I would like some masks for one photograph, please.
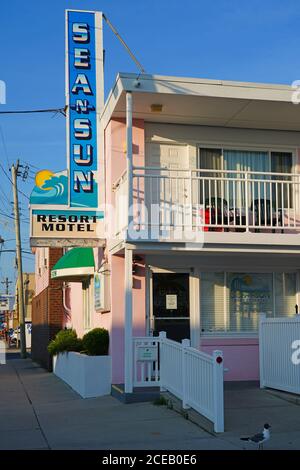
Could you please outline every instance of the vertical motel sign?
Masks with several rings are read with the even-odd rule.
[[[55,173],[45,168],[36,174],[34,187],[30,197],[31,224],[30,229],[30,240],[31,246],[57,246],[57,244],[67,246],[86,245],[97,246],[100,239],[104,240],[104,212],[99,210],[100,204],[103,200],[104,190],[104,152],[103,133],[100,129],[100,115],[104,107],[103,49],[102,26],[102,13],[76,10],[66,10],[66,90],[67,130],[66,134],[67,142],[67,170],[60,171]]]
[[[102,14],[98,12],[90,12],[66,10],[66,38],[67,42],[66,87],[67,121],[67,153],[69,176],[69,201],[70,207],[84,207],[93,208],[98,207],[99,198],[98,177],[98,165],[97,152],[101,151],[97,127],[97,122],[104,105],[103,86],[103,59],[102,30]]]

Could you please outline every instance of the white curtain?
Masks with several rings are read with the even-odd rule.
[[[242,171],[239,173],[228,173],[228,177],[233,179],[227,190],[229,197],[229,206],[238,208],[245,209],[245,196],[246,186],[244,181],[235,182],[234,179],[244,179],[244,171],[265,173],[270,171],[270,161],[268,152],[233,150],[224,150],[224,170]],[[253,184],[248,184],[249,197],[248,199],[250,207],[259,194],[261,198],[269,198],[269,185],[264,185],[258,181]],[[254,175],[249,179],[264,180],[264,175]],[[265,190],[268,194],[264,194]]]
[[[247,171],[262,172],[262,173],[270,171],[270,167],[269,156],[268,152],[249,151],[233,150],[224,150],[224,169],[226,170]]]

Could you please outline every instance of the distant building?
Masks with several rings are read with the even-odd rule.
[[[32,301],[34,296],[35,290],[35,273],[23,273],[23,282],[25,321],[26,348],[31,350],[31,341],[32,319]],[[12,311],[8,313],[8,328],[12,328],[17,329],[20,324],[20,306],[19,301],[18,282],[17,278],[15,289],[15,301],[14,306]]]
[[[23,280],[24,298],[25,318],[25,322],[32,322],[32,300],[34,296],[35,292],[35,273],[23,273]],[[14,319],[19,323],[20,316],[19,307],[18,279],[17,279],[15,290],[15,303],[14,308],[15,312]]]

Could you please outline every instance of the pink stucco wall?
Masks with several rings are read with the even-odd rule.
[[[126,127],[124,119],[115,119],[110,121],[105,131],[105,152],[106,166],[105,170],[106,176],[106,202],[109,207],[110,204],[114,205],[114,192],[112,187],[121,176],[126,169]],[[133,164],[136,166],[143,166],[145,161],[144,148],[144,124],[143,120],[133,120],[133,149]]]
[[[66,299],[67,307],[70,308],[71,312],[70,326],[75,329],[79,337],[83,336],[85,332],[83,323],[82,286],[81,282],[74,282],[69,284],[67,291]],[[102,327],[108,329],[110,332],[111,326],[111,322],[110,315],[104,314],[100,312],[93,310],[91,313],[91,328]],[[96,269],[96,272],[99,268],[104,255],[102,248],[94,248],[95,271]]]
[[[211,339],[202,339],[200,349],[204,352],[210,354],[215,350],[222,350],[224,358],[224,368],[229,370],[225,372],[224,377],[225,381],[259,380],[259,353],[258,338],[249,339],[245,338],[211,338]]]
[[[124,326],[125,320],[124,297],[124,274],[125,266],[124,257],[118,256],[112,256],[110,264],[111,266],[111,316],[112,320],[111,335],[112,374],[112,379],[113,383],[124,383]],[[145,269],[143,261],[139,261],[134,265],[133,286],[133,336],[144,336],[146,331],[145,278]]]
[[[110,336],[110,353],[112,357],[112,383],[124,383],[124,268],[124,256],[113,256],[108,252],[103,253],[103,249],[94,249],[95,267],[97,271],[104,256],[106,257],[110,271],[110,285],[111,307],[110,311],[105,313],[92,312],[92,328],[101,327],[108,329]],[[105,154],[106,165],[105,169],[106,191],[106,200],[107,206],[114,205],[114,194],[112,186],[122,174],[126,168],[126,129],[125,120],[111,120],[105,131]],[[133,315],[134,335],[144,335],[146,318],[145,309],[145,270],[143,261],[139,261],[135,266],[135,272],[133,282]],[[80,337],[84,334],[83,324],[82,295],[81,283],[71,283],[68,298],[72,314],[71,324]],[[144,165],[144,122],[136,119],[133,123],[133,165]],[[108,211],[105,215],[107,219],[113,218]]]
[[[124,257],[116,255],[114,256],[108,253],[108,262],[111,272],[111,311],[106,314],[107,323],[110,324],[110,335],[111,339],[110,350],[112,357],[112,379],[113,383],[124,383],[124,278],[125,268]],[[111,187],[123,173],[126,168],[126,131],[125,120],[111,120],[105,132],[106,166],[106,201],[108,205],[114,205],[114,193]],[[135,272],[133,282],[133,335],[145,335],[146,312],[145,314],[145,270],[143,261],[140,261],[135,267]],[[144,124],[142,120],[133,120],[133,164],[137,166],[144,166]]]

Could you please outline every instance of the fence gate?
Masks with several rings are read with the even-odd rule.
[[[158,386],[163,390],[169,391],[182,401],[182,407],[194,409],[214,423],[214,432],[224,432],[224,415],[223,356],[222,351],[214,351],[212,356],[191,347],[189,339],[184,339],[181,343],[167,339],[165,332],[160,332],[159,337],[139,337],[133,338],[133,387],[149,387]]]
[[[293,393],[300,394],[300,315],[296,315],[291,318],[267,318],[264,316],[260,319],[259,332],[260,380],[260,387],[268,387]]]

